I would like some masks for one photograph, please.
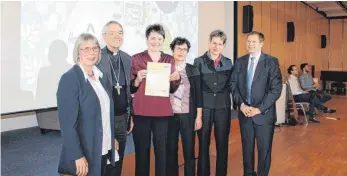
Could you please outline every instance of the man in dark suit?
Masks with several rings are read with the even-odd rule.
[[[282,88],[282,78],[277,58],[273,57],[262,52],[261,50],[264,43],[264,34],[255,31],[248,34],[247,39],[247,49],[249,54],[243,56],[236,61],[231,78],[231,90],[234,102],[241,111],[239,111],[239,119],[242,142],[243,157],[244,175],[255,176],[267,176],[269,173],[271,162],[271,154],[274,129],[274,125],[276,121],[276,111],[275,102],[280,96]],[[258,156],[258,161],[257,174],[254,170],[254,155],[255,139],[257,140]]]
[[[103,27],[102,35],[106,45],[101,51],[101,59],[98,65],[99,69],[104,73],[105,73],[111,85],[109,88],[113,94],[115,118],[115,138],[116,148],[118,151],[120,157],[118,162],[116,162],[116,167],[113,171],[115,176],[120,176],[121,174],[124,154],[127,136],[127,133],[131,132],[133,125],[131,117],[132,101],[130,90],[130,80],[131,60],[131,56],[119,49],[123,42],[123,28],[121,24],[116,21],[110,21]],[[107,169],[112,169],[110,164]],[[127,128],[129,123],[129,129]]]

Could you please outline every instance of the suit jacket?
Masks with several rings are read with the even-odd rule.
[[[230,59],[222,55],[219,65],[216,70],[214,65],[214,61],[210,58],[207,53],[199,57],[194,60],[194,66],[196,66],[200,72],[201,83],[203,107],[213,109],[230,108],[231,104],[229,85],[230,79],[231,74],[233,65]]]
[[[189,115],[194,118],[196,118],[197,110],[197,108],[202,108],[202,93],[201,86],[200,73],[198,69],[194,66],[187,63],[185,68],[190,85],[190,91],[189,110]]]
[[[255,123],[260,125],[265,124],[274,124],[276,121],[276,111],[275,102],[280,96],[282,89],[282,77],[278,63],[278,59],[264,53],[261,53],[254,75],[251,90],[251,105],[247,101],[247,75],[249,58],[249,54],[243,56],[236,61],[234,69],[231,77],[230,86],[234,101],[235,104],[240,108],[242,103],[258,108],[262,113],[252,118]],[[243,113],[239,110],[239,120],[241,121],[246,118]]]
[[[128,105],[127,110],[128,116],[129,118],[133,111],[132,106],[132,98],[130,90],[130,77],[131,73],[132,59],[130,55],[121,50],[119,50],[120,58],[122,62],[121,62],[125,72],[125,78],[127,90],[126,89],[127,99],[127,103]],[[101,51],[101,59],[97,66],[105,75],[106,73],[107,78],[110,83],[110,86],[108,87],[109,88],[111,93],[113,88],[112,86],[115,85],[114,82],[114,80],[112,76],[111,64],[109,56],[107,52],[106,45]]]
[[[85,79],[83,72],[78,65],[74,65],[69,71],[62,75],[59,84],[57,92],[57,103],[60,126],[61,126],[61,132],[63,141],[62,150],[59,163],[58,172],[62,174],[70,174],[75,175],[76,173],[75,160],[79,159],[85,155],[89,165],[89,175],[97,176],[101,174],[101,167],[102,145],[103,133],[101,111],[100,104],[97,95],[89,81]],[[99,80],[107,92],[110,98],[110,109],[111,141],[114,141],[114,120],[113,116],[114,112],[112,97],[111,92],[106,88],[109,84],[105,76],[99,79]],[[111,142],[112,148],[112,165],[114,165],[114,142]]]

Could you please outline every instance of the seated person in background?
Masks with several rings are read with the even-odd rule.
[[[321,102],[325,103],[326,102],[332,98],[333,97],[329,94],[324,92],[319,92],[319,86],[318,80],[315,81],[311,75],[311,67],[308,63],[304,63],[300,65],[301,71],[302,69],[302,73],[299,77],[300,83],[303,90],[308,91],[314,93],[320,98]]]
[[[288,73],[291,75],[288,78],[288,83],[289,81],[291,91],[295,102],[306,102],[310,103],[308,112],[309,120],[315,123],[319,123],[319,121],[318,120],[314,118],[314,108],[316,108],[321,111],[325,113],[332,113],[336,112],[336,110],[332,110],[325,107],[316,94],[305,91],[300,87],[298,79],[298,70],[295,65],[291,65],[288,69]]]

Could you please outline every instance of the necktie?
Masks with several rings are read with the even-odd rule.
[[[250,66],[247,73],[247,91],[248,95],[247,93],[248,97],[247,97],[248,99],[248,103],[251,104],[251,89],[253,76],[254,68],[253,70],[254,66],[254,57],[251,57],[251,61]]]

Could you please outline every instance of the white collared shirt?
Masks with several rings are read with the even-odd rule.
[[[85,80],[90,82],[90,83],[98,97],[101,109],[102,125],[103,134],[102,147],[102,155],[103,155],[107,154],[110,149],[111,151],[111,141],[112,143],[111,134],[110,113],[110,100],[108,95],[106,91],[98,79],[103,77],[103,73],[95,66],[93,66],[93,70],[95,78],[95,80],[91,79],[80,64],[78,64],[82,70],[84,74]]]
[[[255,57],[254,60],[253,71],[252,80],[253,80],[256,68],[260,58],[261,54],[261,52],[259,52],[256,56],[252,56],[250,53],[249,58],[247,72],[249,70],[251,63],[251,58],[254,57]]]
[[[304,92],[300,86],[298,80],[298,78],[296,76],[292,75],[291,74],[288,78],[288,81],[290,85],[291,90],[293,95],[297,95],[305,93]]]

